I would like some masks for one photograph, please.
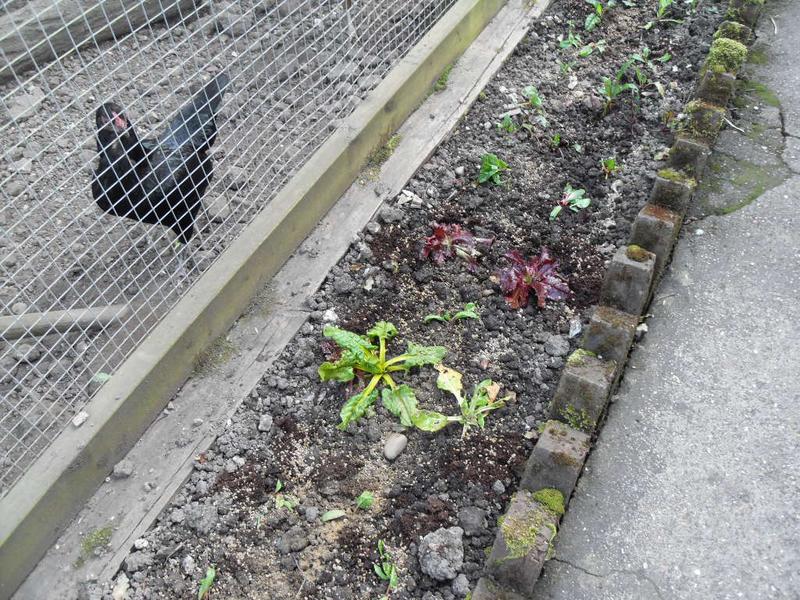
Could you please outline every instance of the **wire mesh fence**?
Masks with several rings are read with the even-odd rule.
[[[0,0],[0,333],[0,494],[4,494],[85,405],[89,398],[201,274],[360,101],[456,0],[245,0],[197,4],[194,0],[99,0]]]

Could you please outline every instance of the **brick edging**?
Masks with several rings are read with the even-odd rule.
[[[635,331],[669,260],[690,202],[724,121],[726,107],[734,92],[736,77],[744,62],[764,0],[730,0],[726,19],[717,30],[693,97],[683,110],[687,116],[670,151],[667,166],[659,171],[648,200],[633,223],[629,245],[619,248],[610,262],[601,291],[600,300],[583,335],[580,346],[568,359],[550,406],[551,420],[547,422],[526,464],[519,490],[513,495],[505,514],[500,519],[495,541],[485,567],[485,573],[472,593],[471,600],[524,600],[533,598],[534,588],[544,564],[550,557],[559,524],[590,450],[593,437],[598,432],[610,398],[618,383],[634,338]]]

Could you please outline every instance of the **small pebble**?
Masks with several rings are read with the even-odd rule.
[[[85,411],[81,411],[75,415],[72,420],[72,425],[77,428],[81,426],[89,418],[89,414]]]
[[[395,460],[403,451],[406,447],[408,439],[404,434],[396,433],[392,433],[388,437],[384,445],[383,454],[390,461]]]

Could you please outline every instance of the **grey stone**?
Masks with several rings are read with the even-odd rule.
[[[451,585],[451,589],[454,595],[458,598],[465,598],[469,594],[470,590],[470,586],[468,578],[462,573],[457,576],[453,581]]]
[[[128,555],[124,560],[123,565],[126,571],[130,573],[134,573],[139,571],[153,564],[153,556],[151,553],[142,551],[137,551]]]
[[[185,519],[185,512],[181,509],[174,509],[170,514],[169,518],[172,523],[178,524],[182,523]]]
[[[181,562],[181,569],[184,574],[188,576],[192,576],[196,568],[196,564],[194,558],[190,555],[186,555]]]
[[[310,543],[302,528],[295,526],[291,528],[278,539],[276,543],[276,547],[281,554],[288,554],[291,552],[298,552],[304,549]]]
[[[401,209],[387,206],[380,210],[380,219],[385,223],[389,224],[398,222],[402,220],[404,216],[404,213]]]
[[[218,508],[213,504],[200,503],[200,504],[193,503],[185,509],[185,522],[187,526],[201,535],[208,535],[216,526],[219,520]]]
[[[387,438],[383,450],[384,456],[391,461],[395,460],[403,451],[406,447],[408,439],[404,434],[398,433],[391,433]]]
[[[314,506],[310,506],[305,508],[305,517],[308,522],[313,522],[317,520],[319,516],[319,509]]]
[[[506,489],[505,485],[501,482],[501,481],[497,480],[492,484],[492,489],[496,494],[501,495],[505,493]]]
[[[269,414],[262,414],[259,419],[257,427],[258,431],[263,432],[268,432],[272,429],[273,423],[273,417]]]
[[[420,569],[426,574],[439,581],[453,580],[463,565],[464,550],[463,545],[463,530],[459,527],[446,528],[441,528],[424,536],[419,544],[418,555]]]
[[[486,511],[480,508],[472,506],[461,508],[458,513],[458,518],[459,524],[467,536],[479,535],[485,532],[486,526]]]
[[[42,100],[44,100],[45,96],[44,92],[37,87],[30,87],[27,92],[16,96],[10,101],[10,105],[8,111],[11,118],[15,120],[22,120],[27,118],[36,113]]]
[[[120,479],[129,478],[133,474],[134,470],[134,466],[132,462],[128,460],[122,460],[114,466],[112,473],[112,477],[116,479]]]
[[[4,190],[7,195],[11,197],[15,197],[20,195],[26,188],[25,184],[16,180],[12,180],[5,185]]]
[[[568,354],[570,347],[568,339],[566,337],[558,335],[551,335],[544,344],[544,349],[546,353],[552,356],[564,356]]]

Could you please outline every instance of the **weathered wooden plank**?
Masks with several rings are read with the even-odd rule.
[[[112,324],[121,322],[131,313],[130,306],[121,304],[103,307],[54,311],[43,313],[32,313],[16,316],[0,316],[0,340],[5,341],[14,340],[25,337],[35,337],[78,330],[92,330],[106,327]]]
[[[137,2],[127,2],[123,0],[34,0],[8,14],[0,16],[0,82],[21,74],[33,67],[42,68],[46,62],[63,55],[78,47],[124,35],[146,24],[179,16],[185,19],[193,16],[196,11],[196,0],[141,0]]]

